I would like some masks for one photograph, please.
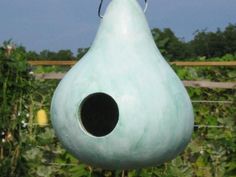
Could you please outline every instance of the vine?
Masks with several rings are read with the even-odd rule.
[[[44,119],[49,115],[50,104],[52,95],[58,83],[56,80],[47,81],[43,80],[35,80],[32,74],[32,69],[27,63],[26,59],[28,54],[24,47],[14,45],[10,41],[6,41],[0,50],[0,138],[0,177],[65,177],[92,176],[96,177],[101,176],[110,177],[114,176],[143,177],[213,177],[235,176],[236,172],[236,124],[235,120],[236,116],[236,90],[187,88],[192,100],[230,101],[229,103],[218,102],[212,103],[193,102],[195,113],[195,124],[200,126],[196,126],[191,142],[185,151],[174,160],[161,166],[137,170],[121,171],[110,171],[97,168],[93,168],[80,162],[67,152],[63,148],[56,137],[50,123],[50,120],[44,120],[48,125],[39,126],[37,115],[39,115],[39,111],[43,111]],[[173,67],[180,78],[187,80],[201,80],[205,79],[216,81],[235,81],[236,77],[236,70],[233,68],[219,67],[215,68],[205,67]],[[229,55],[222,59],[232,60],[234,56]],[[44,72],[41,67],[39,72]],[[206,126],[211,126],[217,128],[210,128]]]

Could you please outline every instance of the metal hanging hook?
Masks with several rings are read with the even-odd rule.
[[[101,18],[103,18],[103,15],[101,15],[101,11],[103,2],[103,0],[101,0],[99,5],[98,12],[98,16]],[[145,4],[144,13],[146,13],[148,6],[148,0],[145,0]]]
[[[148,6],[148,0],[145,0],[145,4],[144,13],[146,13]]]
[[[103,0],[101,0],[100,3],[98,10],[98,15],[100,18],[104,18],[103,17],[101,14],[101,10],[103,2]]]

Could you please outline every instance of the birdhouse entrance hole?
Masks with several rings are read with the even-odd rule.
[[[81,122],[83,126],[86,131],[94,136],[99,137],[101,137],[107,135],[112,132],[114,128],[115,128],[119,118],[119,111],[118,106],[114,99],[110,96],[104,93],[95,93],[86,97],[82,102],[80,106],[80,114]]]

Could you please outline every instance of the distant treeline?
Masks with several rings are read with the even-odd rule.
[[[218,28],[216,32],[210,32],[206,30],[197,30],[194,35],[194,38],[190,41],[186,41],[183,39],[178,38],[175,34],[170,28],[166,28],[162,30],[156,28],[152,30],[153,37],[157,45],[161,52],[167,60],[189,60],[199,58],[199,57],[207,59],[207,58],[220,57],[224,56],[227,54],[236,55],[236,24],[229,24],[226,28],[222,30],[223,29]],[[44,50],[38,53],[33,51],[26,52],[28,60],[79,60],[88,50],[88,48],[79,48],[75,56],[71,50],[60,50],[57,52],[50,51],[48,50]],[[21,50],[25,50],[23,46]]]
[[[154,37],[155,41],[161,52],[167,59],[184,60],[184,59],[188,60],[192,58],[203,57],[207,58],[220,57],[227,55],[225,54],[229,54],[236,55],[236,24],[230,24],[223,30],[218,28],[216,32],[209,32],[206,30],[196,31],[192,40],[187,42],[175,36],[174,32],[171,29],[167,28],[163,30],[157,29],[158,28],[151,30]]]

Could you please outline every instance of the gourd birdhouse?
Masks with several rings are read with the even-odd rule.
[[[159,51],[154,41],[142,9],[136,0],[112,0],[103,18],[95,40],[87,53],[66,75],[58,86],[54,94],[51,106],[52,123],[57,135],[66,149],[83,162],[88,164],[106,169],[130,169],[151,166],[156,166],[174,158],[181,152],[182,152],[190,140],[193,129],[193,112],[191,102],[183,84],[165,60]]]

